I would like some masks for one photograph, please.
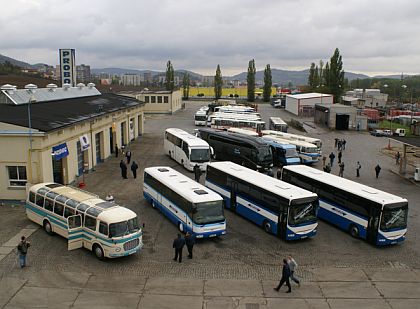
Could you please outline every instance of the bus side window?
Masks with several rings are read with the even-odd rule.
[[[61,204],[56,202],[54,206],[54,213],[58,215],[63,216],[64,208],[65,207]]]
[[[99,224],[99,233],[103,234],[104,235],[108,236],[108,225],[105,223],[101,221]]]
[[[46,198],[45,201],[45,209],[51,211],[52,213],[53,209],[53,201],[49,200],[51,199]]]
[[[188,159],[189,155],[188,144],[185,142],[182,143],[182,148]]]
[[[44,204],[44,197],[38,194],[36,197],[36,203],[39,207],[43,208]]]
[[[70,216],[73,216],[75,213],[74,209],[67,207],[65,207],[64,213],[64,217],[66,218]]]
[[[80,215],[83,223],[84,220],[84,213],[79,211],[77,211],[77,215]]]
[[[35,193],[31,191],[30,193],[29,191],[29,200],[31,203],[35,203]]]
[[[68,226],[69,224],[68,228],[71,229],[81,227],[81,217],[79,216],[73,216],[75,217],[70,217],[68,220]]]
[[[96,229],[96,219],[87,215],[85,217],[84,226],[87,228],[95,231]]]

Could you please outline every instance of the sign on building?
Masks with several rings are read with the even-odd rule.
[[[85,134],[79,137],[81,149],[81,151],[84,151],[90,148],[90,144],[89,139],[87,134]]]
[[[75,49],[61,49],[59,50],[60,62],[60,73],[62,85],[65,84],[69,84],[73,87],[76,86],[76,74],[75,53]]]
[[[64,143],[53,147],[52,150],[52,154],[54,158],[54,160],[59,160],[69,155],[68,148],[66,144],[67,143]]]

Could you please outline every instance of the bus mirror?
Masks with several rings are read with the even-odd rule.
[[[210,148],[210,152],[212,157],[214,156],[214,150],[211,146]]]

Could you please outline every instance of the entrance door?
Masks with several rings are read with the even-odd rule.
[[[347,114],[336,114],[336,129],[339,130],[348,130],[349,128],[349,115]]]
[[[124,146],[126,145],[126,137],[125,139],[126,134],[126,130],[125,126],[126,122],[122,122],[120,128],[121,128],[120,133],[121,131],[121,145]]]
[[[75,216],[70,216],[67,218],[68,238],[68,251],[80,248],[83,246],[83,236],[82,223],[82,219],[81,215],[73,215]]]
[[[100,133],[96,133],[95,136],[96,152],[96,158],[97,164],[101,162],[102,162],[101,157],[101,131]]]
[[[379,222],[380,218],[380,211],[377,209],[373,208],[371,212],[371,216],[369,220],[367,231],[367,239],[370,243],[375,244],[376,244],[378,235]]]
[[[81,149],[81,145],[80,141],[77,141],[77,153],[78,171],[78,176],[82,175],[84,171],[84,155]]]
[[[110,127],[109,130],[109,137],[110,153],[113,154],[114,154],[115,150],[114,141],[112,127]]]
[[[236,207],[237,203],[236,199],[237,195],[237,183],[233,182],[232,183],[231,193],[230,200],[230,208],[232,211],[236,213]]]
[[[52,161],[53,169],[53,179],[55,183],[57,183],[64,184],[63,165],[63,159],[55,160],[53,157]]]

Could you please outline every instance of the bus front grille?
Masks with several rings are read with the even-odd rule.
[[[138,239],[134,239],[129,241],[125,243],[124,244],[123,246],[125,251],[128,251],[133,249],[139,245],[139,239],[137,238]]]

